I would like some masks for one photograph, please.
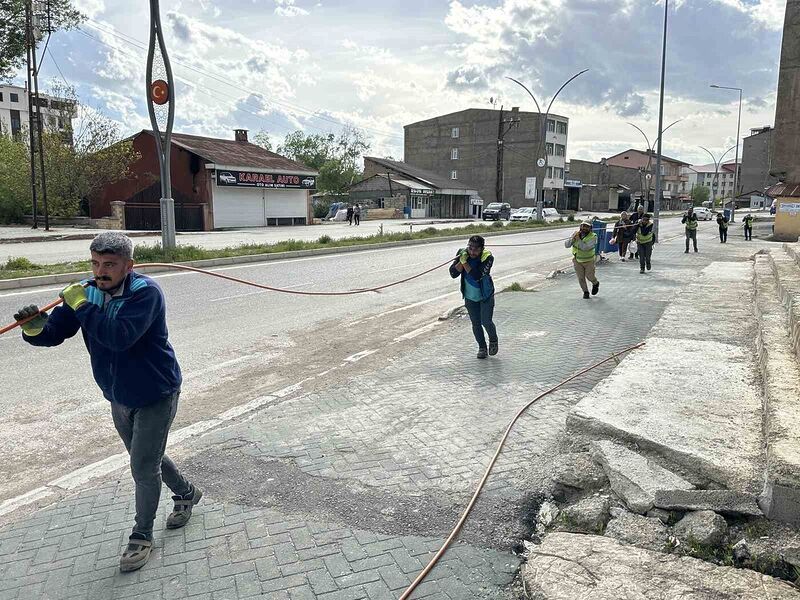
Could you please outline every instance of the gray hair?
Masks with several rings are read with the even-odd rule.
[[[111,254],[129,260],[133,259],[133,243],[129,237],[117,231],[107,231],[96,236],[93,240],[90,246],[90,251],[100,254]]]

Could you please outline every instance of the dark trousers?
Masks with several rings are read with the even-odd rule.
[[[619,256],[623,258],[624,258],[627,252],[628,247],[629,243],[629,240],[624,239],[620,239],[619,241],[618,239],[619,252]]]
[[[728,231],[727,228],[724,228],[720,227],[719,230],[720,243],[725,243],[727,240],[727,235]]]
[[[688,253],[690,245],[690,239],[693,243],[693,247],[696,252],[698,250],[697,241],[697,230],[695,229],[689,230],[691,229],[686,229],[686,243],[685,248]]]
[[[650,268],[651,264],[651,258],[653,246],[653,241],[648,243],[638,243],[638,250],[640,266],[641,269]]]
[[[135,496],[136,514],[133,532],[141,534],[150,540],[161,493],[162,480],[175,495],[184,495],[190,492],[191,487],[189,483],[181,474],[172,460],[164,454],[169,431],[177,410],[179,393],[142,408],[131,408],[115,402],[111,403],[112,417],[116,428],[130,456],[131,473],[135,483]]]
[[[360,215],[358,214],[354,214],[354,221],[356,226],[360,225]]]
[[[745,240],[752,240],[752,226],[745,226],[744,228],[744,232]]]
[[[465,305],[469,314],[472,325],[473,333],[479,348],[487,348],[486,338],[483,331],[485,327],[490,342],[495,342],[498,340],[496,328],[493,322],[493,314],[495,303],[494,295],[488,299],[480,302],[472,301],[465,298]]]

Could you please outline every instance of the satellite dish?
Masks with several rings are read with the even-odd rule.
[[[543,158],[539,158],[537,161],[537,166],[541,168],[545,167],[546,163],[546,160]]]

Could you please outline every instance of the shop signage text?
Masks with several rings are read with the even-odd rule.
[[[244,171],[235,171],[217,170],[216,175],[217,186],[243,187],[280,188],[303,189],[315,189],[316,185],[316,178],[312,176],[285,174],[263,173]]]

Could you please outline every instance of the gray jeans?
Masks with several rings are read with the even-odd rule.
[[[133,532],[141,534],[151,540],[154,521],[160,500],[162,480],[175,495],[183,495],[189,493],[191,486],[181,474],[172,460],[164,454],[169,431],[177,410],[179,397],[179,393],[142,408],[131,408],[115,402],[111,403],[112,415],[115,426],[130,456],[131,473],[135,483],[135,496],[136,514]]]

